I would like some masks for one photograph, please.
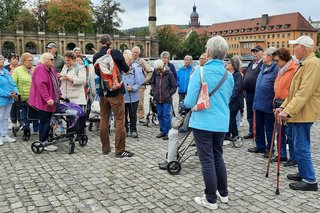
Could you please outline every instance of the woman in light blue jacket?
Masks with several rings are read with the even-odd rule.
[[[10,138],[7,134],[8,132],[8,121],[12,104],[13,104],[15,98],[17,99],[18,90],[16,85],[13,80],[8,70],[7,70],[3,68],[4,64],[4,58],[1,54],[0,57],[0,108],[0,134],[1,132],[0,139],[0,145],[3,145],[3,142],[8,142],[10,143],[15,142],[15,139]]]
[[[199,197],[195,197],[194,199],[197,204],[211,209],[217,209],[217,196],[219,196],[221,201],[225,203],[228,202],[227,175],[223,157],[223,152],[222,148],[225,135],[228,131],[230,111],[229,110],[229,103],[232,93],[234,85],[234,81],[232,76],[229,72],[227,78],[220,88],[210,97],[210,108],[200,111],[192,112],[189,125],[192,128],[197,148],[199,158],[201,163],[203,176],[205,185],[205,196]],[[208,60],[204,66],[203,65],[204,80],[208,85],[208,89],[209,93],[214,90],[222,79],[226,71],[223,60],[228,48],[227,42],[220,36],[216,36],[209,39],[206,45],[206,51]],[[190,108],[194,107],[196,104],[201,85],[200,75],[200,71],[198,68],[193,74],[190,79],[186,97],[184,101],[185,107]]]

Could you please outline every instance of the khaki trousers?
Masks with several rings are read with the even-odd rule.
[[[144,119],[144,94],[146,87],[145,85],[142,85],[139,90],[139,101],[137,113],[139,119]]]

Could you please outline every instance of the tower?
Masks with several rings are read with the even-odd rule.
[[[159,57],[159,41],[157,37],[157,33],[156,20],[157,20],[156,15],[156,0],[149,0],[149,15],[148,19],[149,23],[149,32],[151,40],[150,46],[151,52],[151,57]]]
[[[197,7],[196,7],[194,3],[193,10],[193,11],[190,16],[189,26],[192,28],[196,28],[200,27],[200,22],[197,20],[199,20],[199,16],[196,10]]]

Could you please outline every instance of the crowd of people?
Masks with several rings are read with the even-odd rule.
[[[138,138],[137,123],[145,123],[144,96],[147,82],[151,84],[151,94],[156,103],[156,111],[159,122],[159,133],[154,137],[168,140],[168,157],[159,163],[159,169],[166,169],[169,162],[177,160],[177,149],[179,141],[187,134],[180,129],[183,119],[180,115],[175,115],[182,120],[177,126],[172,104],[173,95],[178,92],[180,109],[191,110],[197,103],[202,81],[207,83],[209,93],[215,91],[209,98],[211,104],[209,108],[202,110],[192,110],[187,131],[192,131],[201,165],[205,188],[205,195],[194,199],[197,204],[212,209],[217,209],[217,198],[224,203],[228,202],[228,189],[227,172],[223,157],[223,143],[239,136],[237,120],[245,105],[249,128],[245,139],[254,138],[256,146],[247,150],[252,153],[262,153],[266,159],[275,152],[272,146],[272,134],[282,128],[281,141],[277,141],[281,146],[280,156],[275,156],[272,161],[283,161],[285,166],[298,166],[298,173],[288,175],[287,179],[296,181],[289,185],[292,190],[317,191],[318,187],[312,162],[310,146],[311,141],[310,132],[313,123],[319,118],[320,112],[320,62],[313,53],[314,41],[306,35],[288,42],[294,46],[295,57],[291,56],[289,49],[271,47],[264,49],[258,45],[251,50],[254,58],[245,71],[242,68],[241,57],[235,55],[225,63],[225,58],[229,45],[222,36],[211,37],[207,42],[206,51],[199,58],[199,67],[192,66],[193,58],[189,55],[184,56],[184,65],[177,70],[170,62],[170,53],[165,51],[160,54],[160,59],[154,61],[153,68],[140,56],[141,49],[137,46],[123,52],[112,48],[112,38],[106,34],[99,37],[99,50],[94,54],[92,63],[83,56],[81,49],[77,47],[61,56],[57,54],[57,45],[51,42],[47,46],[48,52],[41,55],[38,65],[33,66],[33,56],[29,53],[23,53],[19,61],[19,56],[11,53],[8,57],[10,64],[4,68],[4,57],[0,55],[0,144],[16,142],[8,134],[8,129],[22,122],[30,132],[30,122],[27,117],[27,105],[36,108],[39,112],[39,121],[32,121],[33,133],[39,133],[39,142],[45,142],[48,138],[51,117],[59,105],[60,98],[67,99],[85,109],[89,101],[99,95],[100,115],[100,122],[99,126],[102,154],[108,155],[111,150],[109,133],[110,119],[113,115],[115,123],[115,158],[134,157],[134,153],[126,149],[126,137]],[[111,80],[106,80],[104,72],[99,64],[106,55],[112,58],[109,68],[112,72],[116,81],[114,87],[110,87]],[[77,134],[81,135],[85,124],[84,118],[79,121]],[[58,148],[53,145],[44,147],[50,152]],[[23,102],[21,116],[16,105]],[[289,143],[289,156],[286,148]],[[7,124],[10,116],[11,125]]]

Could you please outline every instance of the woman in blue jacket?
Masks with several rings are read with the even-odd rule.
[[[191,64],[192,62],[192,56],[186,55],[184,58],[184,65],[180,67],[178,71],[177,72],[177,86],[179,87],[178,91],[179,97],[179,103],[184,100],[185,96],[187,92],[190,76],[193,70],[193,68]]]
[[[192,112],[189,125],[192,128],[199,158],[201,163],[203,177],[205,185],[205,196],[199,197],[195,197],[194,199],[197,204],[211,209],[217,209],[217,195],[223,203],[228,203],[227,175],[226,168],[224,163],[222,146],[226,131],[228,133],[230,111],[229,108],[229,103],[234,85],[233,77],[229,72],[227,78],[223,84],[210,98],[210,108],[204,110]],[[228,45],[224,38],[220,36],[216,36],[209,39],[206,45],[206,51],[208,58],[207,63],[203,66],[204,76],[204,80],[208,85],[208,89],[209,93],[214,90],[222,79],[226,71],[223,60],[228,49]],[[185,107],[191,108],[196,105],[201,84],[200,75],[200,71],[198,68],[191,76],[187,92],[187,95],[184,101]]]
[[[18,98],[17,96],[18,92],[17,87],[12,78],[8,70],[7,70],[3,68],[4,64],[4,58],[1,54],[0,57],[0,86],[1,84],[0,91],[0,134],[1,132],[0,141],[0,145],[3,145],[3,142],[8,142],[10,143],[15,142],[15,139],[10,138],[7,134],[8,132],[8,121],[12,104],[13,104],[14,100]]]

